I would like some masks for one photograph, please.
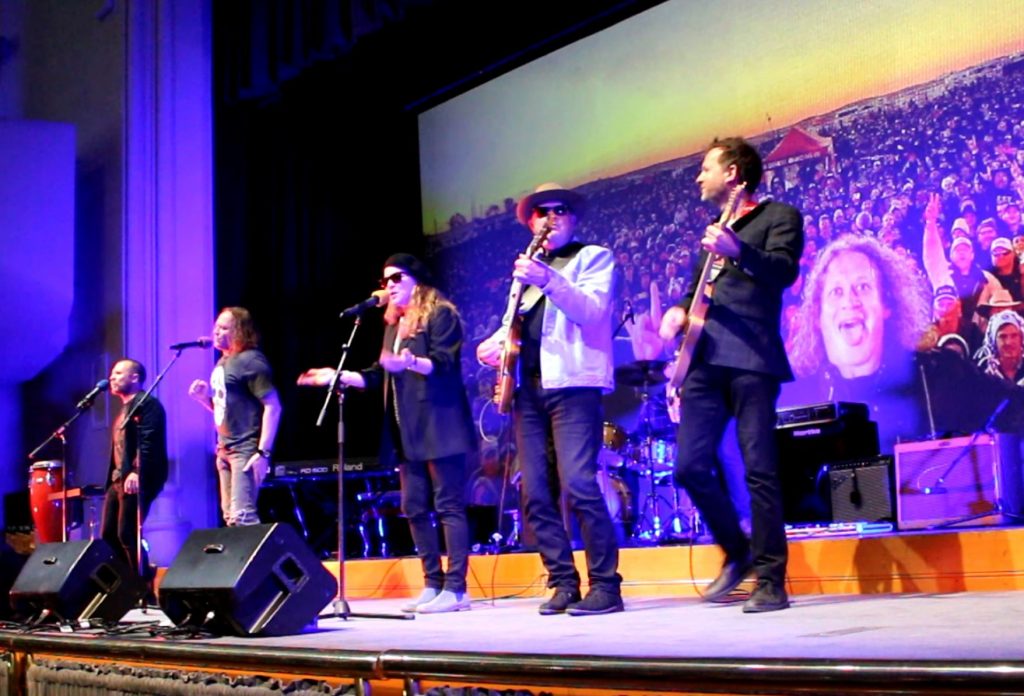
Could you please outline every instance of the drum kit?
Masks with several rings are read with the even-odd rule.
[[[616,384],[634,388],[640,400],[638,427],[631,435],[615,423],[604,422],[598,478],[614,521],[631,526],[630,539],[637,544],[652,544],[693,538],[700,526],[698,513],[685,492],[675,485],[673,477],[676,458],[675,425],[656,415],[662,402],[657,392],[668,380],[665,371],[667,362],[658,360],[640,360],[616,368],[614,373]],[[634,476],[641,501],[634,517],[630,489],[625,480]]]

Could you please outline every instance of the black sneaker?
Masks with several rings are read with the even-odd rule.
[[[786,591],[783,587],[767,579],[759,579],[756,587],[748,600],[744,603],[742,611],[746,613],[758,613],[776,611],[788,608],[790,605]]]
[[[613,613],[624,611],[624,606],[620,593],[596,588],[592,588],[583,600],[570,605],[565,612],[572,616],[581,616]]]
[[[549,600],[541,604],[538,610],[541,615],[552,615],[565,613],[569,606],[580,601],[581,596],[578,590],[556,589]]]

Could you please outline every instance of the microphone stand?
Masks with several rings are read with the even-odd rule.
[[[143,467],[140,460],[140,465],[137,473],[138,483],[138,491],[136,495],[136,571],[141,582],[148,587],[148,582],[144,573],[143,548],[142,544],[143,512]],[[126,413],[119,427],[123,432],[129,422],[158,386],[170,369],[181,356],[184,348],[177,348],[174,356]],[[144,609],[146,600],[145,595],[140,599]]]
[[[988,434],[992,439],[994,445],[998,446],[995,430],[995,422],[1004,409],[1009,405],[1009,396],[1000,402],[989,417],[983,427],[972,434],[970,439],[963,449],[949,464],[936,481],[935,489],[941,490],[945,484],[945,479],[962,460],[971,452],[978,439],[984,434]],[[1021,515],[1003,509],[1003,501],[997,498],[994,510],[970,515],[936,525],[929,529],[941,529],[961,524],[995,514],[1000,514],[1019,519]],[[996,469],[993,473],[996,481],[1000,479],[1000,472]],[[999,461],[998,457],[993,461]],[[996,490],[1000,490],[997,485]]]
[[[62,465],[65,469],[62,473],[61,519],[62,527],[62,542],[68,542],[67,494],[70,472],[67,466],[66,456],[67,452],[65,435],[67,428],[92,406],[96,396],[80,403],[76,410],[75,414],[62,424],[40,444],[28,454],[28,459],[33,460],[52,440],[59,439],[61,443],[61,449]]]
[[[325,399],[318,416],[316,423],[318,427],[322,426],[328,406],[336,393],[338,410],[337,441],[338,445],[337,464],[337,553],[338,560],[337,593],[334,603],[334,617],[346,620],[353,617],[404,620],[416,619],[413,614],[354,613],[351,611],[345,595],[345,529],[344,506],[344,444],[345,440],[343,410],[345,395],[345,388],[341,381],[341,374],[357,331],[361,323],[361,315],[357,314],[347,341],[342,346],[340,359],[333,378],[325,395]]]
[[[621,320],[613,332],[613,338],[618,336],[620,332],[625,326],[627,322],[633,322],[635,325],[635,317],[632,305],[629,301],[627,301],[626,310],[623,314]]]

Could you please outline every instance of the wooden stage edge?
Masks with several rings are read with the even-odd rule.
[[[656,598],[693,597],[717,574],[723,558],[711,544],[622,549],[620,568],[631,607],[625,614],[584,619],[537,617],[535,603],[512,600],[486,611],[421,618],[405,629],[406,622],[340,621],[311,634],[281,637],[178,640],[144,636],[69,635],[47,632],[0,631],[0,694],[25,694],[31,670],[52,661],[228,675],[265,675],[282,679],[311,679],[363,696],[478,693],[474,688],[558,696],[599,696],[653,694],[1024,694],[1024,658],[992,631],[1018,633],[1015,591],[1024,590],[1024,527],[988,527],[968,529],[790,540],[789,591],[802,596],[793,610],[759,618],[693,601],[663,602]],[[416,594],[423,584],[417,558],[349,560],[345,564],[345,598],[395,610],[402,598]],[[475,599],[546,596],[545,573],[535,552],[471,556],[470,591]],[[669,655],[660,635],[676,636],[680,630],[701,638],[690,653]],[[887,649],[930,635],[950,650],[930,653]],[[860,645],[858,652],[800,652],[802,645]],[[740,640],[755,648],[744,657],[727,657]],[[984,642],[996,649],[955,650],[958,642]],[[949,613],[959,604],[944,597],[965,597],[960,614]],[[914,611],[920,620],[914,627],[900,625]],[[497,627],[509,634],[500,642],[493,637]],[[875,595],[870,603],[856,599],[856,595]],[[1000,628],[983,625],[997,616]],[[444,687],[466,687],[464,692],[444,691]],[[902,594],[908,603],[893,609]],[[324,564],[337,574],[337,562]],[[581,552],[576,564],[586,568]]]
[[[1024,590],[1024,527],[987,527],[957,530],[898,532],[861,536],[835,536],[790,540],[787,586],[790,594],[852,594],[935,593]],[[719,573],[722,554],[714,544],[680,545],[621,549],[620,572],[623,577],[623,594],[627,597],[694,596]],[[481,598],[542,596],[547,593],[545,571],[536,553],[520,552],[501,555],[471,555],[468,582],[472,596]],[[414,596],[423,587],[419,559],[411,558],[348,560],[345,564],[345,593],[347,599],[375,599]],[[576,551],[576,562],[584,577],[586,566],[582,551]],[[329,561],[324,566],[337,577],[338,563]]]

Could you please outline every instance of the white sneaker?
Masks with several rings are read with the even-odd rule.
[[[401,611],[407,613],[416,613],[419,606],[430,602],[440,595],[440,591],[434,588],[427,587],[423,589],[418,597],[405,604],[401,607]]]
[[[435,598],[428,602],[417,607],[416,611],[423,614],[453,612],[462,611],[471,609],[471,603],[468,592],[455,593],[450,591],[444,590],[438,594]]]

